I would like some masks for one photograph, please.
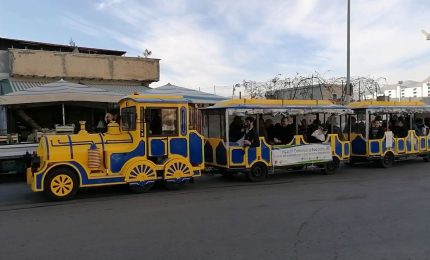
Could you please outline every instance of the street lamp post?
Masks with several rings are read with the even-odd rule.
[[[351,100],[352,90],[350,84],[350,0],[348,0],[347,3],[347,69],[346,88],[346,100],[345,100],[348,104]]]

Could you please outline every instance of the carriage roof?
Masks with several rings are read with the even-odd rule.
[[[430,112],[430,107],[424,103],[420,101],[363,101],[359,102],[354,102],[348,105],[352,110],[367,110],[373,113],[421,113]]]
[[[300,114],[319,113],[342,114],[348,114],[353,112],[347,107],[334,104],[328,100],[281,100],[259,99],[230,99],[232,100],[223,101],[209,107],[203,108],[203,110],[220,110],[226,109],[232,113],[237,112],[251,115],[254,114],[276,114],[278,113],[294,115]]]

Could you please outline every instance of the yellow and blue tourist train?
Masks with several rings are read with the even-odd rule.
[[[203,137],[195,131],[189,129],[188,119],[188,101],[179,96],[166,96],[142,95],[134,94],[123,99],[119,102],[121,123],[111,122],[107,127],[107,132],[102,134],[89,134],[85,129],[85,122],[81,122],[81,129],[78,134],[44,136],[40,141],[37,151],[37,156],[33,159],[31,167],[27,169],[27,181],[33,191],[38,192],[43,192],[52,199],[57,200],[72,198],[80,187],[90,187],[104,185],[129,184],[133,191],[142,192],[149,190],[157,180],[163,182],[169,188],[175,188],[185,182],[192,182],[195,177],[199,176],[204,168],[203,145]]]
[[[237,99],[218,103],[214,106],[204,109],[204,119],[203,134],[206,138],[205,147],[205,162],[207,166],[220,170],[222,174],[227,175],[239,172],[245,172],[248,179],[252,181],[261,181],[265,179],[268,173],[273,172],[275,167],[282,166],[296,169],[309,165],[316,165],[326,173],[332,173],[338,168],[341,161],[348,160],[350,155],[350,143],[344,140],[335,122],[344,123],[353,111],[343,106],[336,105],[326,100],[285,100]],[[240,140],[234,140],[233,136],[238,136],[231,130],[235,128],[236,119],[246,117],[255,122],[253,126],[259,133],[259,141],[257,145],[244,146]],[[277,120],[282,123],[276,127],[273,120]],[[272,133],[263,133],[266,129],[272,128]],[[308,132],[305,128],[313,128]],[[285,135],[285,131],[291,134]]]
[[[227,176],[243,172],[250,181],[262,181],[277,168],[300,169],[310,166],[328,174],[334,173],[342,162],[354,163],[360,161],[376,160],[384,167],[390,167],[395,159],[413,156],[429,161],[430,143],[429,131],[430,121],[430,107],[421,102],[367,101],[352,103],[348,106],[337,105],[325,100],[291,100],[235,99],[224,101],[202,109],[203,119],[202,134],[189,128],[189,101],[180,96],[162,96],[133,94],[119,101],[120,121],[108,123],[106,133],[88,133],[85,128],[85,122],[81,122],[81,130],[75,135],[48,135],[43,137],[27,171],[27,181],[34,192],[43,192],[53,200],[73,199],[79,188],[107,185],[128,184],[134,192],[144,192],[150,190],[156,182],[161,182],[169,189],[175,189],[184,183],[191,182],[205,171],[217,171]]]
[[[362,161],[371,160],[379,162],[382,167],[391,167],[395,159],[410,157],[422,157],[425,161],[429,161],[430,141],[428,127],[429,121],[430,107],[419,101],[363,101],[351,103],[349,107],[355,112],[351,119],[349,139],[352,147],[351,159],[351,163]]]

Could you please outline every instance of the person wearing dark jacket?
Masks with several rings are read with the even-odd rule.
[[[408,136],[408,130],[405,126],[403,122],[403,121],[398,120],[400,121],[396,122],[396,127],[393,131],[394,136],[397,138],[404,138]]]
[[[295,133],[295,127],[293,126],[294,125],[289,123],[289,119],[287,117],[283,117],[281,121],[281,124],[278,128],[276,132],[276,135],[274,139],[274,143],[277,144],[288,144],[293,140]]]
[[[254,118],[252,117],[247,117],[245,120],[245,125],[244,123],[245,129],[244,142],[244,146],[256,147],[260,146],[260,142],[259,139],[258,134],[254,127]]]
[[[243,124],[242,120],[240,116],[235,116],[233,122],[230,124],[229,129],[229,136],[230,142],[236,142],[243,137],[244,133],[242,130],[243,130]]]
[[[383,138],[384,134],[384,133],[381,122],[379,121],[374,120],[373,122],[372,120],[371,126],[369,130],[369,139],[379,139]]]

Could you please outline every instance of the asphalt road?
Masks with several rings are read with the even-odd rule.
[[[132,194],[124,187],[94,189],[81,191],[76,200],[59,203],[45,202],[42,195],[31,193],[24,183],[10,180],[10,177],[0,179],[0,259],[224,259],[430,259],[430,164],[418,160],[398,163],[392,169],[382,169],[367,165],[344,167],[335,175],[325,176],[316,172],[279,174],[271,177],[264,183],[249,183],[239,177],[229,180],[216,176],[206,176],[178,191],[166,191],[160,188],[148,194]]]

